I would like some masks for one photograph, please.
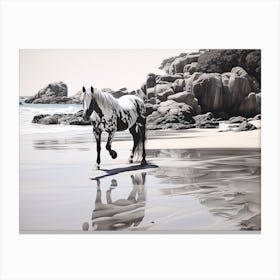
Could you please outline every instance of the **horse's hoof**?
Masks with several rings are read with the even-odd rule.
[[[118,158],[117,157],[117,153],[115,151],[111,151],[110,156],[111,154],[112,159]]]
[[[99,170],[100,170],[100,165],[96,165],[96,169]]]
[[[129,159],[129,162],[130,164],[134,162],[133,161],[132,159]]]
[[[147,165],[147,161],[146,160],[142,160],[141,162],[141,166],[143,166]]]

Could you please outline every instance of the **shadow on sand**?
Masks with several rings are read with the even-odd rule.
[[[99,180],[104,178],[110,176],[116,175],[124,172],[142,170],[154,168],[158,168],[160,166],[152,164],[148,164],[146,165],[134,165],[125,167],[121,167],[112,169],[99,169],[102,171],[106,172],[106,174],[99,176],[91,178],[89,179],[94,180]]]

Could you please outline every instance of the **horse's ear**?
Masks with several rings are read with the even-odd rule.
[[[94,90],[92,86],[91,87],[91,93],[94,93]]]
[[[84,94],[86,91],[86,90],[84,86],[83,86],[82,90]]]

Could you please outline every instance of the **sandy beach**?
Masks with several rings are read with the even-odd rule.
[[[226,129],[225,124],[221,123],[218,129],[191,129],[179,131],[164,130],[148,131],[147,150],[148,165],[140,168],[139,163],[128,164],[132,141],[127,133],[117,133],[112,147],[118,152],[118,158],[112,161],[102,142],[101,169],[95,170],[95,143],[89,126],[81,131],[72,131],[20,135],[20,232],[64,232],[83,233],[116,230],[123,232],[210,232],[237,232],[241,230],[252,230],[257,231],[261,230],[260,207],[260,129],[246,132],[220,131]],[[255,126],[260,127],[260,121],[254,121]]]

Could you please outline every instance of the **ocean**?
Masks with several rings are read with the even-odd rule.
[[[19,110],[20,134],[22,135],[38,133],[52,133],[56,132],[79,131],[83,131],[88,130],[88,126],[66,125],[46,125],[36,124],[32,123],[33,117],[38,114],[44,114],[67,113],[74,113],[82,109],[82,104],[31,104],[23,103],[23,105],[20,105]]]

